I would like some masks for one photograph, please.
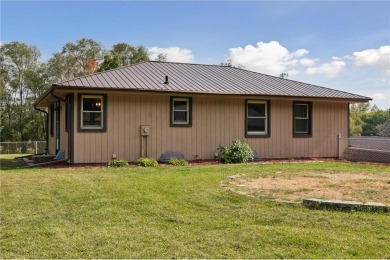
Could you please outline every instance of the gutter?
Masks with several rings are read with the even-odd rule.
[[[49,92],[50,95],[58,100],[62,101],[62,102],[66,103],[68,102],[64,99],[63,99],[60,97],[53,94],[54,89],[51,89],[50,94]]]

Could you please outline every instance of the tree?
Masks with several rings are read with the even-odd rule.
[[[368,111],[369,107],[369,103],[360,103],[358,104],[352,104],[350,107],[350,135],[353,136],[361,136],[362,134],[364,122],[361,118],[362,114]]]
[[[384,124],[388,120],[390,120],[390,109],[386,110],[380,110],[378,106],[374,105],[370,108],[370,103],[360,103],[351,105],[350,110],[350,134],[353,136],[373,136],[380,135],[379,131],[380,127],[377,126]]]
[[[68,42],[63,48],[62,54],[63,54],[68,58],[75,61],[76,70],[80,72],[80,74],[85,75],[91,73],[91,61],[98,63],[99,61],[103,59],[103,54],[104,52],[101,44],[91,39],[82,38],[82,39],[75,42],[77,43]],[[95,69],[98,66],[94,66]]]
[[[48,72],[53,83],[54,82],[59,82],[70,79],[75,77],[80,76],[80,71],[78,70],[75,57],[58,52],[54,53],[52,57],[48,60],[47,65]]]
[[[11,96],[9,92],[7,91],[6,87],[9,83],[10,81],[10,77],[8,71],[8,66],[5,61],[5,50],[4,46],[0,46],[0,121],[0,134],[1,132],[0,139],[2,136],[4,131],[4,127],[7,120],[8,123],[10,121],[6,119],[11,117],[9,108],[10,106],[9,105],[11,101]]]
[[[30,93],[30,89],[27,87],[26,80],[28,73],[37,69],[38,65],[38,60],[40,56],[39,50],[34,46],[28,46],[27,44],[18,42],[10,42],[12,43],[7,43],[0,46],[2,57],[2,74],[6,75],[6,79],[2,81],[2,90],[4,98],[2,96],[2,101],[7,99],[7,108],[5,108],[8,112],[9,119],[8,126],[8,134],[12,134],[12,137],[22,141],[27,140],[25,135],[23,133],[23,127],[25,123],[26,101]],[[16,111],[18,120],[16,123],[12,116]],[[4,130],[2,128],[2,136]]]
[[[356,116],[351,116],[349,120],[350,120],[350,135],[353,136],[360,136],[362,135],[362,131],[363,123],[364,123],[360,117]]]
[[[113,46],[112,50],[108,52],[103,49],[101,44],[91,39],[83,39],[73,42],[69,42],[63,47],[61,52],[54,53],[47,63],[39,63],[40,52],[37,47],[18,42],[13,42],[0,45],[0,121],[0,141],[14,141],[43,140],[45,133],[44,129],[46,127],[44,114],[35,110],[33,106],[34,101],[45,92],[52,83],[67,80],[76,77],[96,72],[98,70],[107,70],[121,66],[133,64],[145,60],[150,60],[145,46],[134,46],[124,43],[119,43]]]
[[[158,61],[166,62],[168,57],[168,55],[164,53],[159,53],[156,58],[155,60]]]
[[[372,112],[361,113],[361,119],[362,119],[364,123],[362,129],[362,135],[365,136],[375,136],[379,134],[377,128],[377,126],[382,124],[386,122],[388,120],[390,120],[390,109],[389,109],[385,111],[381,110],[379,110]]]
[[[87,66],[87,74],[91,74],[94,73],[97,67],[97,62],[92,58],[88,61]]]
[[[29,89],[30,94],[27,98],[26,102],[27,106],[26,111],[26,123],[23,128],[23,135],[29,140],[44,140],[45,138],[46,119],[44,114],[38,111],[33,108],[33,103],[49,88],[51,83],[49,74],[48,73],[47,64],[40,64],[36,70],[32,71],[28,71],[26,74],[26,88]]]
[[[373,112],[380,110],[378,106],[375,104],[374,104],[371,109],[370,111]]]
[[[120,67],[121,63],[121,61],[120,57],[116,54],[115,53],[113,54],[108,54],[104,56],[104,60],[100,66],[99,71],[104,71]]]
[[[224,62],[222,62],[218,65],[232,67],[241,69],[245,69],[245,66],[241,65],[242,64],[234,65],[233,64],[231,59],[229,59]]]
[[[47,64],[39,64],[36,68],[35,70],[30,70],[26,71],[25,81],[26,87],[29,91],[30,93],[27,99],[28,100],[30,99],[32,104],[37,99],[50,87],[51,83],[51,77],[50,77],[48,69]]]
[[[350,110],[351,114],[356,114],[364,112],[368,112],[370,108],[370,106],[369,102],[365,102],[367,103],[363,103],[353,104],[351,105]]]
[[[111,51],[111,54],[116,55],[120,58],[121,63],[120,66],[126,66],[137,63],[141,61],[149,61],[149,58],[148,53],[145,47],[141,45],[140,46],[136,46],[130,45],[126,43],[119,43],[115,45],[114,45]]]
[[[388,120],[382,124],[377,125],[376,128],[377,131],[379,136],[390,137],[390,120]]]

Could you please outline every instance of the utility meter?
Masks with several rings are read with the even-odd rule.
[[[144,136],[148,136],[150,133],[150,126],[143,125],[142,127],[141,125],[141,135]]]

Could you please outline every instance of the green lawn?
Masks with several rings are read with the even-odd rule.
[[[23,167],[27,165],[24,161],[19,159],[15,159],[15,157],[26,156],[23,154],[0,154],[0,169],[3,170],[15,169],[18,168]]]
[[[259,172],[272,173],[276,171],[289,172],[364,172],[377,173],[390,172],[390,167],[341,163],[325,163],[257,165],[253,164],[180,167],[141,168],[137,167],[116,169],[110,168],[50,168],[15,169],[19,164],[12,165],[3,158],[1,174],[1,211],[0,258],[390,258],[390,214],[384,213],[322,211],[309,210],[299,205],[277,203],[269,200],[261,200],[233,193],[220,186],[229,175],[238,174],[254,175]]]

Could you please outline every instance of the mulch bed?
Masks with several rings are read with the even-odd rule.
[[[301,163],[322,162],[340,162],[350,164],[376,165],[385,166],[390,166],[390,163],[384,163],[362,162],[353,162],[345,160],[341,160],[333,158],[302,158],[298,159],[289,160],[277,159],[264,159],[260,161],[256,161],[248,162],[248,164],[263,164],[286,163]],[[64,162],[62,163],[54,164],[42,166],[40,167],[49,168],[98,168],[107,167],[107,163],[98,163],[76,164],[71,164]],[[216,160],[197,160],[193,161],[189,161],[189,166],[203,166],[223,164]],[[159,163],[159,167],[176,167],[169,164],[165,164]],[[135,163],[131,162],[128,167],[139,167]]]

